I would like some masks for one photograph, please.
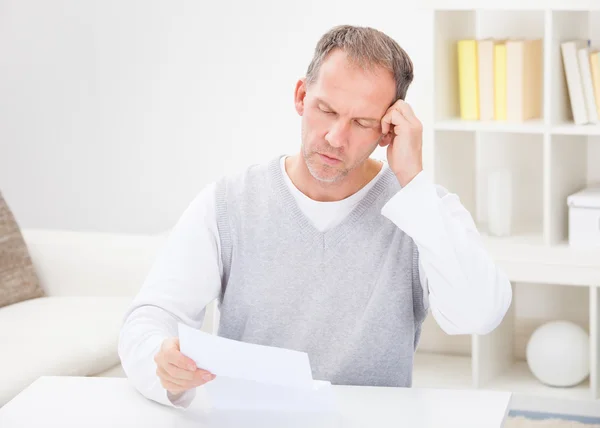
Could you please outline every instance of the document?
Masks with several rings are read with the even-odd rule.
[[[303,352],[242,342],[212,335],[179,323],[178,327],[181,352],[196,362],[197,367],[204,369],[216,375],[215,379],[200,387],[213,408],[217,409],[295,411],[325,412],[333,409],[335,401],[330,382],[313,380],[308,355]]]
[[[212,335],[179,323],[179,329],[180,349],[183,354],[194,360],[197,366],[216,375],[221,376],[283,386],[312,388],[313,384],[312,373],[307,353],[296,351],[241,342]]]

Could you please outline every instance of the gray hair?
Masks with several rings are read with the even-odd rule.
[[[324,34],[318,42],[315,49],[313,58],[308,67],[306,78],[307,86],[316,80],[321,66],[329,53],[337,48],[343,50],[353,64],[367,70],[379,67],[389,70],[393,74],[396,84],[396,97],[394,102],[400,99],[404,100],[409,86],[413,79],[413,64],[407,53],[390,37],[378,30],[368,27],[360,27],[347,25],[335,26]]]

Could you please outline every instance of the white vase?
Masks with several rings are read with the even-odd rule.
[[[490,235],[499,236],[506,236],[510,235],[512,226],[512,179],[511,172],[506,169],[500,169],[489,172],[487,179],[487,205],[488,231]]]

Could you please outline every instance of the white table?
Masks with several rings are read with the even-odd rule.
[[[123,378],[49,377],[41,377],[0,409],[0,428],[28,427],[58,427],[65,428],[78,427],[105,428],[114,427],[209,428],[257,427],[266,428],[295,427],[326,428],[339,427],[358,427],[381,428],[387,427],[434,428],[446,427],[475,428],[501,428],[508,411],[511,394],[506,392],[464,390],[335,386],[335,393],[339,406],[339,413],[335,416],[301,414],[227,413],[209,412],[192,404],[188,409],[175,409],[155,403],[143,397]]]

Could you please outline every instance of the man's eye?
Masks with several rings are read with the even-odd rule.
[[[319,107],[320,110],[325,113],[329,114],[333,113],[332,111],[327,109],[323,107]]]

